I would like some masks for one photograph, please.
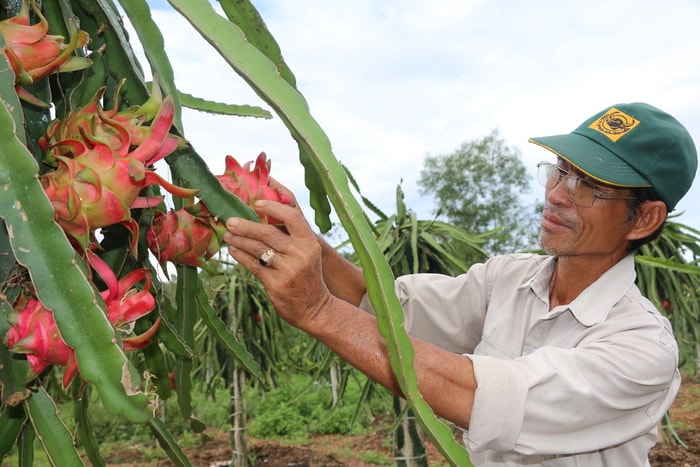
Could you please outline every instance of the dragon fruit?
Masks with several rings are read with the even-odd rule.
[[[84,141],[89,146],[99,142],[108,146],[121,156],[126,155],[132,147],[139,146],[147,140],[152,129],[143,124],[152,121],[164,103],[160,87],[154,82],[152,93],[147,101],[139,106],[132,106],[120,112],[118,106],[120,89],[124,83],[124,79],[115,92],[113,100],[115,104],[111,110],[103,110],[100,104],[107,87],[102,87],[88,103],[80,109],[70,112],[64,120],[56,119],[50,123],[44,136],[39,138],[38,143],[45,154],[45,163],[56,168],[55,156],[75,156],[70,146],[62,146],[58,143],[68,140]],[[174,135],[168,134],[164,146],[164,151],[171,151],[176,142],[178,146],[185,144],[184,140]],[[155,160],[162,158],[164,154],[156,156]]]
[[[255,161],[255,165],[251,169],[252,160],[242,166],[230,155],[226,157],[224,174],[217,177],[223,188],[230,192],[250,206],[257,200],[262,199],[277,201],[286,204],[292,204],[292,200],[287,194],[269,186],[269,178],[271,163],[264,152],[261,152]],[[261,221],[265,223],[280,224],[279,220],[262,216]]]
[[[70,24],[70,41],[66,45],[64,36],[49,35],[49,24],[37,6],[34,0],[31,1],[31,7],[39,19],[39,23],[31,25],[29,4],[28,0],[23,0],[21,8],[17,16],[0,21],[0,33],[3,37],[5,42],[4,51],[15,74],[15,82],[18,95],[26,101],[42,107],[50,106],[24,90],[22,86],[30,84],[55,72],[75,71],[89,67],[91,63],[90,59],[73,55],[74,51],[85,46],[89,40],[88,34],[84,31],[79,31]]]
[[[7,316],[11,326],[5,337],[5,345],[13,352],[26,354],[30,369],[30,378],[36,377],[50,365],[66,366],[62,382],[64,388],[68,387],[78,371],[74,350],[65,343],[60,334],[52,312],[43,306],[39,300],[32,296],[21,295],[15,303],[15,312]],[[118,280],[111,268],[93,252],[88,249],[87,256],[94,271],[98,273],[108,287],[100,293],[106,305],[108,321],[119,331],[128,335],[121,339],[122,348],[126,351],[141,349],[149,345],[160,324],[159,316],[148,330],[138,335],[131,335],[135,321],[151,312],[156,306],[155,300],[150,291],[151,281],[147,270],[143,268],[137,269]],[[142,290],[134,287],[142,281],[146,282]]]
[[[157,212],[146,235],[149,249],[159,261],[162,268],[167,274],[166,263],[169,261],[175,264],[186,265],[202,268],[211,272],[211,268],[207,265],[206,261],[215,255],[221,248],[225,226],[213,216],[209,212],[202,201],[196,204],[176,211],[172,210],[166,213]]]
[[[15,305],[17,312],[7,316],[11,326],[5,337],[5,345],[14,352],[27,354],[27,360],[29,364],[32,378],[38,375],[50,365],[66,366],[63,378],[63,387],[68,386],[78,370],[74,351],[64,342],[56,325],[52,312],[47,309],[35,298],[21,296]]]
[[[139,197],[141,190],[150,185],[159,185],[178,197],[192,197],[198,190],[181,188],[169,183],[149,168],[180,145],[180,139],[169,134],[174,114],[174,105],[171,98],[165,98],[146,133],[128,128],[117,119],[108,119],[94,100],[61,123],[51,125],[41,144],[43,148],[50,152],[57,168],[41,176],[41,182],[54,207],[56,220],[66,233],[84,250],[93,239],[96,229],[120,223],[130,231],[132,240],[131,249],[135,256],[138,240],[138,225],[131,215],[131,209],[154,207],[162,202],[162,197]],[[56,140],[58,135],[76,135],[80,138]],[[143,133],[138,138],[138,145],[133,145],[132,133]],[[93,107],[94,120],[90,121],[90,111]],[[98,133],[94,136],[88,132],[91,128]]]

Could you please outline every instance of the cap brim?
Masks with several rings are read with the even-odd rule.
[[[587,137],[574,133],[569,134],[532,138],[528,141],[545,148],[574,165],[589,176],[596,180],[607,184],[624,187],[640,187],[653,186],[648,181],[614,153]]]

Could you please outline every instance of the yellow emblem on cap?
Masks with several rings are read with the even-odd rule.
[[[595,121],[588,126],[590,128],[603,134],[615,143],[623,136],[638,125],[640,121],[613,107],[611,108]]]

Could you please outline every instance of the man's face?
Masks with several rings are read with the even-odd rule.
[[[626,222],[628,217],[628,207],[626,199],[610,199],[596,198],[591,207],[580,207],[573,203],[567,193],[566,180],[563,176],[557,185],[545,191],[545,204],[541,226],[540,246],[550,254],[558,256],[602,256],[607,257],[616,256],[625,251],[628,243],[627,236],[633,227],[633,223]],[[595,185],[601,194],[613,196],[629,196],[628,190],[602,185],[593,181],[564,161],[560,160],[558,165],[573,175],[577,176]]]

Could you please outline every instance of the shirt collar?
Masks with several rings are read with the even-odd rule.
[[[575,318],[584,326],[592,326],[605,320],[611,309],[624,295],[634,282],[636,275],[633,255],[629,254],[614,265],[570,303],[567,307]],[[549,285],[556,261],[556,257],[550,257],[542,263],[530,280],[520,287],[529,286],[536,295],[547,304],[549,297]]]

